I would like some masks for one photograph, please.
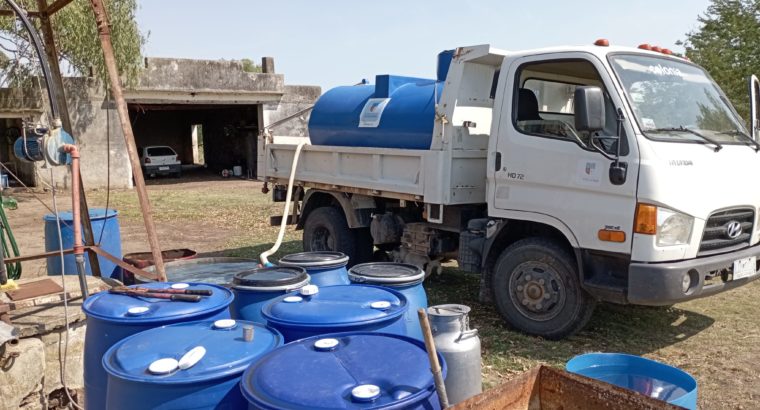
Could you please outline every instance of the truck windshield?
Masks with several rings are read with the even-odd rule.
[[[726,143],[753,144],[743,124],[717,85],[701,68],[688,63],[666,58],[622,54],[609,57],[611,64],[625,90],[639,126],[644,135],[652,139],[672,141],[686,141],[698,143],[708,142],[722,144]]]

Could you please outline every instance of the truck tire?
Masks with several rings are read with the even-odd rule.
[[[342,252],[349,257],[349,266],[367,261],[371,257],[372,241],[368,228],[350,229],[344,216],[337,208],[326,206],[315,209],[309,213],[304,223],[303,234],[303,251],[335,251]]]
[[[499,312],[506,322],[522,332],[553,340],[557,340],[573,334],[583,328],[591,317],[595,306],[595,300],[582,289],[575,261],[568,251],[549,240],[538,238],[527,238],[514,243],[503,251],[494,268],[492,281],[494,298]]]

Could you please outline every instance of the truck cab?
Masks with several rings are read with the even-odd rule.
[[[391,260],[418,264],[433,272],[447,259],[457,259],[460,269],[481,274],[481,300],[493,302],[507,323],[524,332],[555,339],[574,333],[585,325],[598,301],[626,304],[664,306],[728,290],[757,279],[760,233],[757,222],[760,192],[747,182],[760,173],[760,146],[708,72],[684,58],[654,47],[618,47],[601,40],[594,45],[507,52],[484,45],[454,49],[447,71],[434,89],[435,113],[429,150],[312,145],[305,148],[296,180],[305,190],[299,224],[303,230],[306,251],[337,243],[360,261],[370,255],[373,245]],[[263,137],[261,151],[269,153],[260,175],[283,190],[283,176],[293,163],[292,149]],[[342,238],[314,243],[317,227]],[[382,111],[376,122],[383,126]]]

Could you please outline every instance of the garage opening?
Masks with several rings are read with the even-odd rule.
[[[177,158],[182,163],[182,177],[188,177],[213,174],[218,175],[224,170],[242,169],[242,176],[255,178],[258,125],[258,105],[144,104],[133,103],[129,105],[130,118],[138,148],[153,146],[170,146],[177,154]]]
[[[22,118],[0,118],[0,133],[3,142],[0,145],[0,161],[5,166],[0,168],[0,174],[7,175],[6,168],[15,175],[27,186],[32,187],[36,187],[36,180],[35,167],[33,163],[22,161],[15,156],[13,150],[13,146],[16,140],[22,135],[21,130],[23,126],[23,122]],[[7,179],[9,186],[20,186],[12,176],[8,175]]]

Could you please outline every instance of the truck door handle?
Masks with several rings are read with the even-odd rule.
[[[500,152],[496,152],[495,159],[495,171],[498,172],[502,169],[501,168],[502,157]]]

